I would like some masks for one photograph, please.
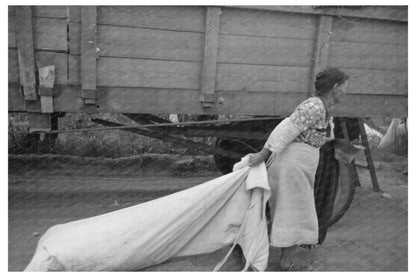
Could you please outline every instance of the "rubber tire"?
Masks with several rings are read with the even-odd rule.
[[[339,171],[338,183],[336,184],[337,188],[337,192],[333,209],[332,215],[328,223],[328,226],[331,226],[341,219],[342,217],[349,208],[353,200],[355,192],[355,188],[357,187],[357,181],[352,178],[353,174],[349,173],[349,170],[356,170],[355,167],[345,163],[340,162],[339,165],[340,173]]]

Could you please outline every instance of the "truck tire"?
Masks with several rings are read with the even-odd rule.
[[[357,184],[356,180],[353,179],[354,174],[351,174],[350,170],[356,170],[355,167],[345,163],[339,162],[339,174],[338,181],[336,185],[337,187],[337,191],[335,199],[334,204],[332,215],[328,222],[328,226],[332,225],[342,218],[342,217],[349,208],[352,202]]]

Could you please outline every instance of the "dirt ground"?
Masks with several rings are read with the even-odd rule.
[[[165,165],[157,170],[149,163],[142,162],[139,169],[124,161],[123,166],[108,161],[102,162],[75,163],[65,158],[42,163],[36,162],[36,158],[9,157],[9,216],[8,223],[9,239],[9,271],[22,271],[33,256],[39,237],[51,226],[116,210],[137,204],[203,183],[221,174],[208,165],[209,161],[201,161],[190,158],[174,161],[172,166]],[[330,228],[324,244],[310,249],[298,248],[291,258],[301,271],[408,271],[408,237],[407,182],[407,158],[392,156],[375,155],[375,163],[378,179],[382,192],[373,192],[368,170],[358,168],[361,187],[357,188],[351,207],[341,219]],[[189,257],[176,258],[145,270],[150,271],[210,271],[225,255],[228,249],[222,249],[213,253]],[[236,250],[222,270],[235,271],[241,270],[243,261],[241,256]],[[279,271],[276,261],[280,251],[271,248],[268,271]],[[361,157],[360,163],[365,164],[365,160]]]

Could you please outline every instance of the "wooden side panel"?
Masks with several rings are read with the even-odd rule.
[[[407,6],[336,6],[338,7],[330,6],[300,6],[302,5],[294,6],[289,5],[285,6],[258,6],[252,5],[250,6],[233,6],[234,8],[249,9],[262,10],[286,12],[294,13],[311,14],[320,14],[337,16],[344,17],[370,18],[383,20],[402,21],[408,21],[408,10]]]
[[[333,22],[332,41],[339,42],[357,42],[376,43],[399,44],[408,44],[408,26],[406,22],[396,22],[366,19],[348,18],[342,18],[334,17]]]
[[[347,92],[351,94],[359,94],[390,95],[392,96],[397,95],[401,95],[405,96],[408,92],[408,76],[406,71],[375,70],[364,70],[356,69],[340,68],[344,71],[350,76],[349,86],[348,84]]]
[[[96,35],[97,29],[96,31],[97,6],[83,6],[81,9],[81,85],[83,90],[95,90],[97,83],[97,73],[96,42],[97,38]]]
[[[34,41],[35,49],[40,50],[48,50],[67,51],[67,22],[65,19],[45,18],[33,18],[34,37]],[[8,48],[16,48],[16,36],[15,32],[16,28],[15,23],[15,16],[9,17],[8,36]]]
[[[8,52],[8,82],[11,83],[19,83],[19,66],[18,61],[17,50],[13,49],[9,49]]]
[[[97,86],[108,86],[139,87],[172,88],[198,89],[200,76],[200,63],[188,62],[164,61],[136,59],[104,58],[100,58],[97,64]],[[71,84],[80,84],[80,79],[79,71],[80,69],[80,63],[79,56],[74,56],[70,55],[69,67],[70,81]]]
[[[68,7],[66,6],[54,6],[45,5],[41,6],[33,6],[33,11],[34,17],[38,17],[55,18],[59,18],[66,19],[68,16]]]
[[[177,30],[185,31],[204,32],[205,28],[203,18],[204,20],[205,7],[176,6],[100,6],[98,9],[98,24],[141,27],[154,29]]]
[[[26,100],[36,100],[37,98],[36,84],[35,67],[34,44],[33,35],[32,12],[32,8],[29,6],[24,6],[16,8],[15,25],[16,23],[16,39],[17,51],[18,53],[17,58],[19,66],[19,76],[20,84],[22,85],[24,94]]]
[[[282,38],[289,38],[313,40],[315,32],[317,18],[315,15],[311,15],[265,11],[227,8],[223,8],[220,24],[220,34],[229,34],[249,36],[273,37]]]
[[[286,67],[270,66],[252,65],[218,64],[217,71],[217,85],[216,89],[222,91],[260,92],[262,91],[277,92],[306,92],[308,88],[308,80],[309,68],[299,67]]]
[[[220,8],[214,7],[207,7],[206,14],[204,48],[203,60],[202,64],[200,81],[201,83],[201,100],[203,108],[212,108],[215,106],[216,98],[215,92],[216,86],[216,76],[219,32],[220,16],[221,12]]]
[[[55,65],[56,83],[59,84],[67,84],[67,57],[65,53],[43,52],[39,51],[35,53],[35,60],[37,68],[51,65]],[[17,50],[13,49],[8,49],[8,79],[9,83],[19,83],[19,68],[17,54]]]
[[[389,95],[407,95],[408,91],[407,83],[408,81],[408,57],[407,34],[408,30],[406,22],[390,22],[378,20],[361,19],[353,18],[334,18],[334,23],[333,32],[329,56],[329,65],[335,67],[341,68],[351,76],[349,84],[348,92],[355,95],[360,94]]]
[[[172,60],[193,61],[202,61],[202,51],[203,35],[199,33],[161,30],[153,30],[141,28],[124,27],[116,26],[98,25],[97,41],[99,49],[99,57],[143,58]],[[71,54],[80,54],[80,24],[74,23],[70,23],[69,28],[69,45]]]
[[[188,89],[200,89],[200,76],[199,76],[201,64],[192,62],[163,61],[134,59],[102,58],[98,60],[98,86],[123,87],[177,88]],[[219,64],[217,65],[216,90],[237,91],[283,91],[306,92],[308,88],[308,80],[309,68],[299,67],[285,67],[253,65]],[[70,84],[80,84],[79,73],[79,56],[70,55],[69,68]]]
[[[407,45],[403,44],[386,44],[366,43],[344,42],[333,42],[331,45],[329,57],[329,62],[331,66],[338,67],[362,69],[399,70],[407,70],[408,64],[407,66],[408,56]]]
[[[97,102],[98,112],[151,113],[203,113],[202,108],[199,104],[199,90],[176,90],[129,88],[117,88],[105,87],[100,90],[100,97]],[[242,114],[273,115],[288,116],[297,105],[303,100],[305,95],[301,93],[278,93],[264,92],[246,94],[238,92],[219,92],[219,97],[224,97],[225,103],[212,113],[227,114]],[[336,108],[335,116],[358,117],[407,117],[407,97],[401,96],[371,95],[346,95],[343,104]],[[80,86],[56,86],[54,96],[54,110],[65,112],[88,112],[84,109],[83,100],[79,97],[81,92]],[[15,110],[23,109],[24,101],[18,86],[9,85],[9,102]]]
[[[286,39],[278,38],[268,38],[243,36],[221,35],[218,56],[218,62],[223,63],[252,64],[277,65],[284,66],[303,66],[308,67],[311,63],[313,48],[313,40],[307,40]]]
[[[309,89],[308,96],[311,96],[315,90],[315,81],[317,74],[323,70],[328,66],[329,52],[330,42],[332,30],[332,16],[321,15],[319,19],[319,25],[316,34],[316,38],[315,42],[314,47],[313,63],[312,64],[309,85]]]
[[[54,6],[45,5],[41,6],[33,6],[33,16],[36,17],[58,18],[67,18],[67,6]],[[9,17],[11,16],[15,16],[16,14],[16,6],[8,6],[8,13]]]

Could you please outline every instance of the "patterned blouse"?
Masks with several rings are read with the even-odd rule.
[[[295,110],[290,116],[289,118],[294,125],[302,132],[293,142],[302,142],[318,148],[325,144],[325,139],[328,126],[328,117],[325,105],[321,99],[317,97],[310,97],[299,105]]]

